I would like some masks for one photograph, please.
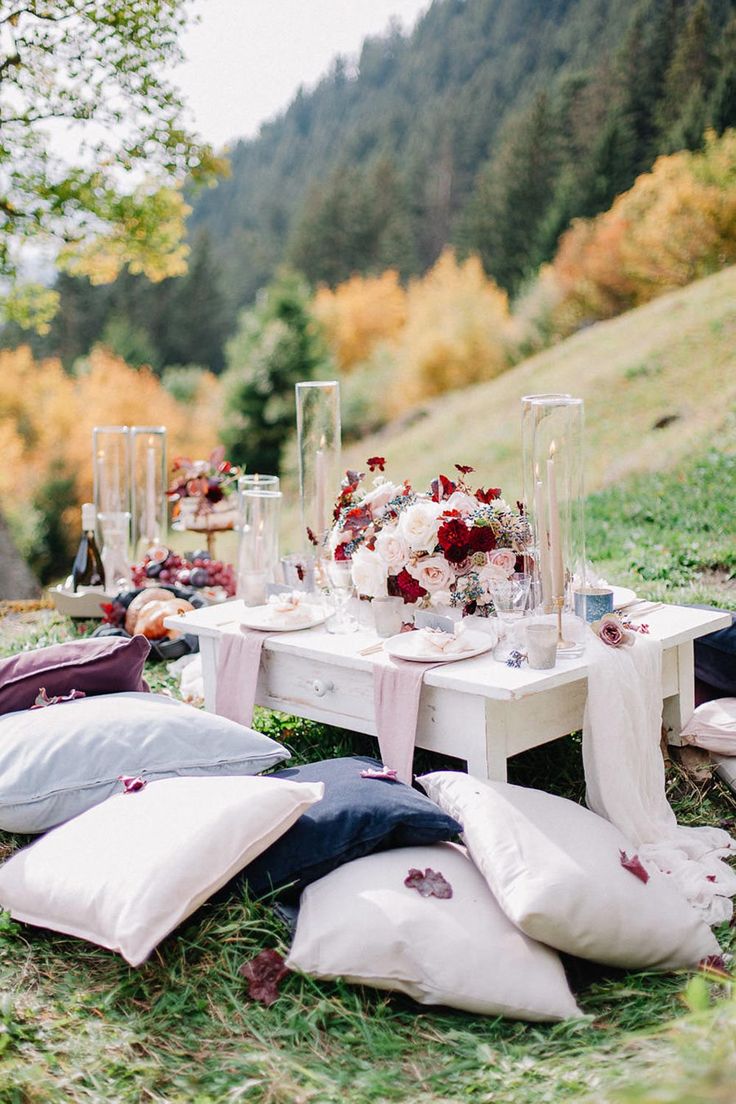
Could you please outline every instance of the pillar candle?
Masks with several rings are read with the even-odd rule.
[[[550,447],[550,456],[547,462],[549,522],[549,537],[553,598],[564,597],[564,571],[560,529],[560,520],[557,491],[556,472],[554,457],[555,447],[553,441]]]
[[[543,606],[551,608],[551,601],[553,597],[550,558],[549,535],[547,513],[544,504],[542,481],[537,478],[535,482],[535,489],[534,493],[539,545],[539,563],[541,590],[541,601]]]

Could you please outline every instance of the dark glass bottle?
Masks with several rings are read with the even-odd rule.
[[[85,503],[82,507],[82,536],[72,569],[73,590],[77,591],[79,586],[104,588],[105,582],[105,575],[102,561],[95,537],[95,508],[93,503]]]

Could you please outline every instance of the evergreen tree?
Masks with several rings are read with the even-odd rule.
[[[237,332],[226,347],[227,372],[224,377],[226,396],[225,420],[221,435],[230,460],[250,470],[273,473],[279,473],[283,446],[293,431],[295,422],[295,383],[314,377],[330,363],[309,308],[310,292],[303,279],[293,272],[282,271],[276,280],[260,293],[255,306],[241,314]]]
[[[210,235],[203,228],[194,235],[186,276],[169,282],[170,305],[159,319],[153,334],[163,364],[196,364],[206,366],[215,373],[221,372],[224,366],[224,339],[226,327],[226,309],[221,283],[220,267],[213,253]]]
[[[523,280],[539,262],[543,246],[543,229],[554,194],[561,161],[560,140],[556,118],[547,95],[541,92],[535,99],[531,107],[509,131],[498,155],[480,176],[476,195],[463,235],[463,244],[479,252],[486,269],[500,285],[512,293],[518,290]]]
[[[700,145],[708,119],[708,99],[712,88],[714,64],[710,12],[708,0],[697,0],[688,17],[678,38],[665,74],[662,99],[655,114],[662,137],[659,144],[661,152],[671,152],[683,148],[694,148]]]

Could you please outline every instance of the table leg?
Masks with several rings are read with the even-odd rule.
[[[663,700],[663,723],[669,744],[681,745],[680,731],[694,710],[694,650],[692,640],[677,646],[677,693]]]
[[[507,781],[508,717],[507,709],[504,703],[487,699],[484,704],[484,724],[477,732],[476,738],[467,749],[466,754],[467,769],[469,774],[479,778],[497,781]]]

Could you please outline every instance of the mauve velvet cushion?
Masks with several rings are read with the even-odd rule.
[[[49,697],[69,694],[74,689],[88,696],[118,692],[137,692],[149,690],[141,675],[151,644],[141,635],[127,639],[103,638],[77,640],[20,653],[0,661],[0,714],[29,709],[34,703],[41,687],[45,688]]]
[[[299,782],[323,782],[325,789],[323,799],[304,814],[296,824],[243,871],[242,876],[252,893],[260,895],[289,886],[286,897],[293,900],[305,887],[343,864],[375,852],[402,847],[427,845],[450,840],[462,831],[461,825],[432,801],[408,785],[397,781],[362,778],[361,771],[368,769],[381,770],[381,763],[367,757],[347,757],[318,762],[279,771],[269,776]]]

